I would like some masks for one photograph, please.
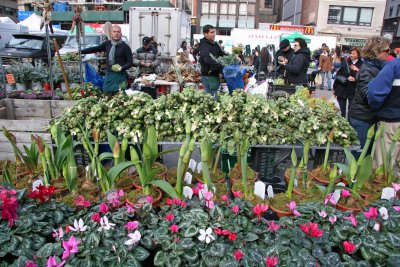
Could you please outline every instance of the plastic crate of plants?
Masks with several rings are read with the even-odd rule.
[[[251,151],[251,162],[254,170],[259,173],[259,176],[261,180],[267,180],[272,178],[274,174],[274,168],[276,161],[276,156],[277,150],[273,148],[269,148],[253,147]]]

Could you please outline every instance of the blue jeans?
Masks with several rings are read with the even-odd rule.
[[[322,72],[321,70],[321,88],[324,88],[325,80],[326,77],[328,81],[327,80],[328,86],[328,90],[331,90],[332,88],[332,73],[330,71],[326,72]]]
[[[362,150],[364,146],[367,139],[367,134],[369,129],[373,124],[359,120],[349,117],[349,121],[351,126],[354,128],[357,133],[360,142],[360,146]]]
[[[349,99],[337,97],[337,100],[339,104],[341,112],[342,117],[345,117],[346,119],[346,115],[348,111],[349,109],[350,111],[351,106],[353,102],[353,98],[347,98]],[[347,108],[347,100],[349,101],[349,105],[347,110]]]
[[[220,84],[219,82],[219,78],[214,76],[202,76],[201,79],[202,84],[204,85],[205,91],[215,97],[219,88]]]

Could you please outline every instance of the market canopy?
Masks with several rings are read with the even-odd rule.
[[[285,40],[289,40],[289,42],[295,42],[295,39],[300,38],[304,39],[307,43],[310,43],[311,41],[311,39],[306,37],[300,33],[298,32],[294,32],[294,33],[287,36],[281,37],[281,41],[287,39]]]
[[[44,26],[41,30],[40,28],[42,21],[41,17],[35,14],[33,14],[30,16],[17,24],[25,26],[29,28],[29,32],[32,33],[41,32],[45,32],[45,28]],[[53,25],[53,29],[54,33],[59,34],[67,34],[67,31],[58,29]]]

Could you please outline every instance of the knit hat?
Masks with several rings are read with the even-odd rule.
[[[285,39],[281,41],[279,47],[281,49],[282,49],[290,45],[290,44],[289,40]]]
[[[151,43],[150,42],[151,40],[152,39],[146,36],[144,37],[143,38],[142,43],[145,44]]]

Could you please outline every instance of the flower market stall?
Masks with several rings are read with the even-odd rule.
[[[33,134],[30,144],[21,149],[11,126],[2,130],[16,161],[2,163],[0,193],[0,266],[299,266],[400,266],[400,230],[400,183],[389,152],[381,155],[386,158],[384,166],[373,166],[373,155],[367,153],[369,145],[375,147],[382,137],[382,127],[369,129],[367,144],[356,159],[351,152],[358,141],[354,130],[328,100],[310,97],[307,89],[298,90],[294,95],[273,99],[247,94],[240,90],[215,98],[200,90],[187,89],[153,99],[144,92],[129,96],[123,92],[111,98],[104,98],[93,95],[78,100],[47,126],[51,140]],[[272,164],[258,152],[275,148],[288,150],[288,163],[280,176],[282,188],[267,185],[254,170],[254,162],[263,162],[265,168]],[[318,166],[311,166],[312,151],[319,147],[324,154]],[[164,165],[157,159],[175,154],[173,167]],[[89,159],[82,165],[77,162],[76,146]],[[330,155],[340,149],[346,159],[338,161]],[[160,144],[175,144],[177,148],[160,151]],[[394,147],[400,136],[400,128],[392,141]],[[222,168],[227,161],[229,168]]]

